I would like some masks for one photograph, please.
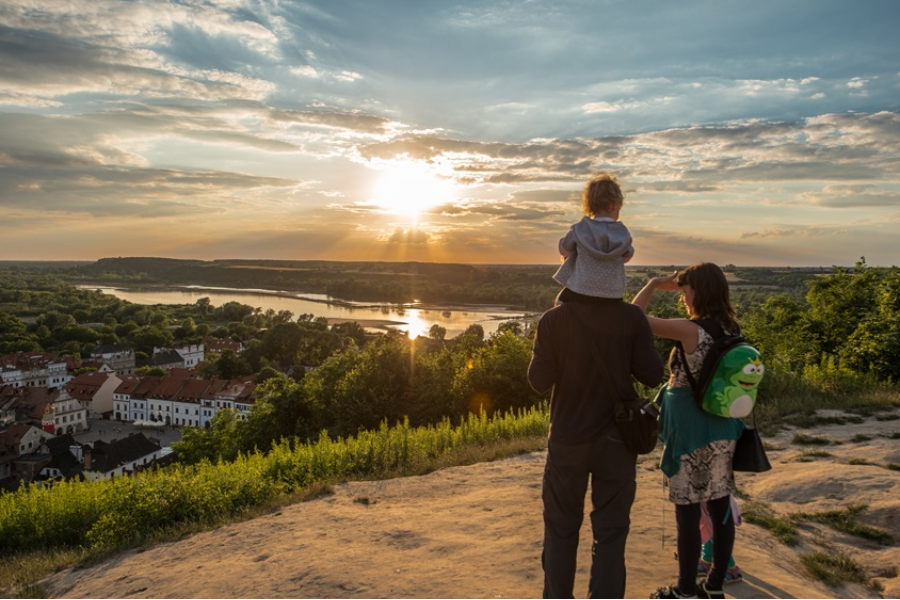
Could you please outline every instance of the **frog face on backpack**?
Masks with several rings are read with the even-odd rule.
[[[732,385],[737,386],[745,390],[755,389],[762,380],[765,368],[760,359],[758,353],[753,352],[751,348],[747,348],[742,352],[735,352],[729,355],[723,363],[727,373],[725,376]]]

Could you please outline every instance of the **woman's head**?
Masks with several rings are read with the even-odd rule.
[[[725,275],[719,267],[712,263],[699,263],[689,267],[678,274],[675,281],[678,286],[684,288],[685,300],[692,317],[707,318],[714,319],[727,329],[731,326],[737,326],[736,314],[730,302],[729,287]]]
[[[624,200],[624,195],[615,176],[604,173],[598,173],[592,177],[585,187],[582,194],[582,208],[584,215],[592,217],[602,214],[609,213],[621,208]]]

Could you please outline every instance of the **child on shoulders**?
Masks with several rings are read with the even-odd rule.
[[[624,195],[615,176],[600,172],[591,178],[582,192],[581,201],[584,218],[572,226],[566,235],[559,242],[559,253],[565,259],[553,278],[565,287],[557,298],[557,303],[565,302],[567,290],[590,296],[606,298],[623,298],[626,280],[624,266],[634,255],[631,235],[626,226],[618,220],[624,199]]]

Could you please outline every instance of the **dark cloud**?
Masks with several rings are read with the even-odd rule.
[[[398,226],[388,239],[388,242],[392,244],[426,244],[430,241],[430,236],[427,232],[417,229],[411,229],[405,230]]]
[[[900,206],[900,193],[894,192],[884,192],[880,193],[861,193],[829,194],[825,193],[819,194],[807,194],[803,197],[808,199],[812,205],[828,208],[851,208]]]
[[[191,73],[191,76],[164,71],[126,48],[109,48],[89,41],[70,39],[48,32],[19,30],[2,27],[0,33],[0,85],[21,93],[50,97],[60,97],[83,92],[110,94],[121,96],[177,97],[208,100],[222,100],[242,98],[260,98],[267,92],[269,85],[264,82],[244,77],[237,76],[226,79],[215,79],[213,74]]]

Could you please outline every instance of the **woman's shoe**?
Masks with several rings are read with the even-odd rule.
[[[703,598],[717,600],[725,600],[725,595],[723,590],[719,589],[720,590],[711,589],[707,587],[707,582],[703,581],[700,585],[698,591],[698,597]]]
[[[698,594],[688,595],[682,594],[674,584],[669,586],[659,588],[649,597],[652,599],[693,599],[698,598]]]

